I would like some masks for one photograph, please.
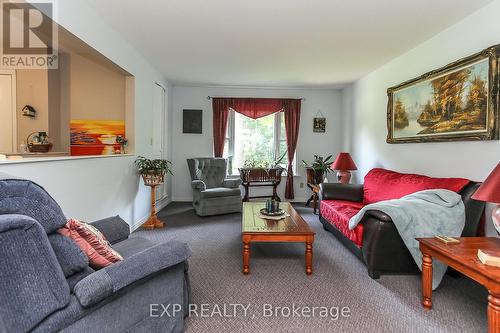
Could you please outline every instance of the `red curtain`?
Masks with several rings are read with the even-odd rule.
[[[281,111],[283,107],[281,99],[261,98],[233,98],[232,108],[237,112],[246,116],[250,118],[255,119],[261,118],[277,112]]]
[[[225,140],[227,127],[227,122],[230,108],[232,104],[231,99],[219,98],[212,98],[213,114],[213,125],[214,147],[214,157],[222,157],[223,153]]]
[[[287,145],[287,155],[288,159],[287,174],[286,186],[285,191],[285,198],[290,199],[294,199],[293,173],[292,164],[296,149],[298,139],[300,119],[301,105],[301,99],[283,99],[282,104],[283,110],[285,114],[284,118],[285,120],[285,126]]]

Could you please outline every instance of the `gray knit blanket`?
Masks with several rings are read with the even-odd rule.
[[[399,234],[407,247],[420,270],[422,269],[422,255],[419,249],[419,244],[416,238],[420,238],[433,237],[437,235],[441,235],[455,237],[459,237],[463,230],[465,223],[465,209],[460,195],[452,191],[441,189],[434,189],[417,192],[403,197],[399,199],[388,200],[370,204],[364,207],[354,216],[350,219],[349,228],[354,229],[361,220],[367,210],[378,210],[383,212],[390,216],[397,229]],[[433,289],[437,288],[446,272],[447,266],[437,260],[433,260]]]

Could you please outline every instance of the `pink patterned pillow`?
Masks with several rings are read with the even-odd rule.
[[[93,226],[87,223],[79,221],[75,219],[70,219],[63,228],[58,229],[59,233],[72,239],[84,253],[88,256],[90,265],[93,269],[99,269],[110,265],[113,263],[123,260],[122,256],[111,247],[109,243],[101,232]]]

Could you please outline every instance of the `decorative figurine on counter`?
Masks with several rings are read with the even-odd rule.
[[[125,139],[127,138],[121,136],[117,136],[116,139],[116,141],[119,145],[120,143],[120,149],[119,153],[121,154],[125,154],[125,147],[128,143],[128,139]]]

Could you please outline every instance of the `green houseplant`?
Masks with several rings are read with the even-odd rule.
[[[135,161],[135,164],[144,181],[145,185],[151,187],[151,212],[150,216],[142,226],[142,227],[146,229],[162,228],[166,225],[157,217],[156,202],[156,187],[164,182],[164,177],[166,173],[173,175],[171,167],[172,167],[172,163],[170,161],[162,159],[149,159],[139,155]]]
[[[271,160],[267,160],[249,159],[245,161],[242,167],[238,169],[243,186],[245,189],[245,193],[243,201],[249,201],[249,186],[273,186],[273,193],[271,197],[276,200],[281,201],[277,193],[277,187],[280,183],[282,174],[285,169],[280,165],[286,155],[286,151],[280,156]],[[263,183],[269,183],[269,185],[262,184]],[[261,197],[268,197],[266,196],[258,196]],[[256,183],[261,183],[261,184],[254,184]]]
[[[281,164],[286,155],[286,151],[280,156],[271,160],[267,160],[249,159],[245,160],[243,165],[241,169],[266,169],[266,170],[283,168]]]
[[[306,168],[307,178],[307,182],[313,184],[317,185],[323,182],[324,179],[328,173],[332,172],[331,168],[330,168],[333,162],[332,159],[332,155],[330,155],[325,158],[318,155],[314,155],[314,160],[311,164],[302,159],[302,165]]]
[[[153,185],[157,185],[163,183],[165,174],[169,174],[173,175],[172,170],[172,162],[162,159],[149,159],[142,156],[138,156],[135,162],[136,167],[143,178],[146,185],[150,186]]]

